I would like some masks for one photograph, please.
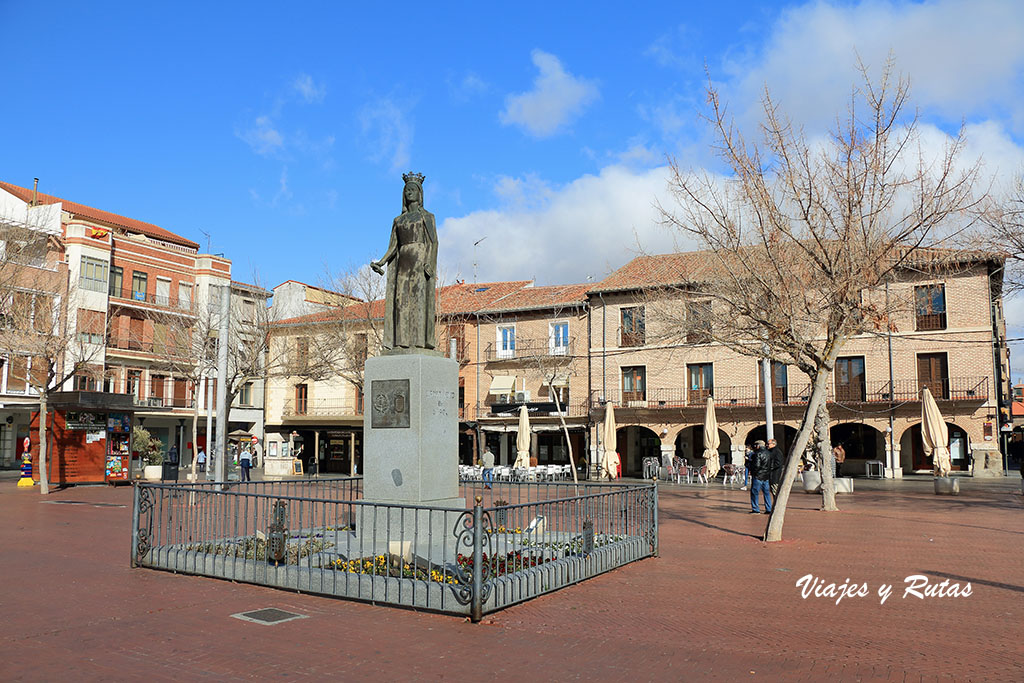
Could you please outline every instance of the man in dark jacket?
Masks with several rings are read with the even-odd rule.
[[[758,493],[763,492],[766,513],[770,513],[772,509],[772,499],[769,487],[769,480],[771,473],[771,458],[764,441],[759,440],[754,443],[754,454],[751,460],[750,472],[751,480],[750,496],[751,500],[751,514],[756,514],[761,512],[759,505]]]
[[[775,439],[769,439],[767,442],[767,447],[770,458],[771,468],[771,472],[769,477],[772,500],[776,500],[777,498],[784,467],[784,456]]]

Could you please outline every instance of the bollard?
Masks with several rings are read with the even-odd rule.
[[[482,579],[483,575],[482,567],[483,559],[482,547],[483,539],[483,520],[482,497],[478,495],[475,499],[475,504],[473,510],[473,557],[472,580],[473,584],[471,610],[471,622],[478,623],[482,618],[482,593],[483,583]]]

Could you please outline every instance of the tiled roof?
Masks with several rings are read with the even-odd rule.
[[[653,287],[682,285],[706,280],[717,271],[723,272],[724,266],[719,257],[709,250],[654,255],[646,255],[635,258],[587,290],[596,293],[614,291],[628,291]],[[952,268],[958,264],[1001,263],[1007,255],[997,252],[918,247],[906,260],[906,267],[945,269]]]
[[[443,287],[437,290],[439,315],[469,314],[490,309],[496,300],[520,289],[527,288],[531,281],[518,281],[479,283],[474,284],[460,283]],[[354,303],[343,308],[328,310],[277,321],[274,325],[293,325],[312,324],[344,320],[361,320],[384,317],[384,300],[376,300],[368,303]]]
[[[42,205],[58,203],[62,203],[62,209],[81,218],[122,228],[130,232],[138,233],[174,244],[192,248],[198,250],[198,244],[158,226],[70,201],[40,192],[36,193],[37,203]],[[0,181],[0,187],[25,202],[31,202],[33,191],[10,183]]]
[[[532,310],[539,310],[563,307],[584,303],[590,285],[586,284],[563,285],[532,287],[525,287],[514,291],[494,301],[493,305],[486,308],[486,312],[493,313]]]

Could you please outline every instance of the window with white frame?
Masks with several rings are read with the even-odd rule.
[[[190,310],[192,306],[192,285],[190,284],[179,282],[178,289],[179,307],[184,310]]]
[[[82,255],[80,279],[80,286],[84,289],[100,292],[107,292],[109,287],[108,276],[108,262],[103,260]]]
[[[170,295],[171,280],[166,278],[157,277],[156,284],[156,303],[162,305],[167,305],[171,304]]]
[[[552,355],[567,355],[569,344],[568,338],[569,330],[569,324],[566,320],[549,323],[549,349]]]
[[[515,325],[502,325],[497,327],[497,358],[511,358],[515,357]]]

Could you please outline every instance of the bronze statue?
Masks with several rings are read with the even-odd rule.
[[[434,215],[423,208],[423,175],[418,173],[402,174],[405,182],[402,213],[394,219],[388,249],[381,259],[370,264],[374,271],[383,276],[383,266],[387,264],[383,345],[388,353],[403,353],[426,350],[432,351],[436,348],[435,308],[436,269],[438,244]]]

